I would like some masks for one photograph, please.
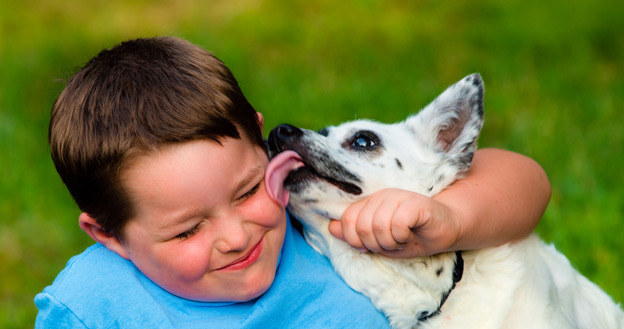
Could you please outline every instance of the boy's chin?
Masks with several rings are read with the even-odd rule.
[[[246,302],[257,298],[261,296],[270,288],[270,284],[265,287],[254,292],[241,297],[240,300],[236,300],[239,302]]]
[[[273,284],[274,276],[269,279],[267,278],[264,282],[260,282],[251,286],[247,289],[235,291],[237,295],[233,301],[240,302],[246,302],[257,298],[264,294],[271,286]]]
[[[246,302],[257,298],[264,294],[272,285],[274,279],[274,275],[270,280],[265,280],[265,282],[260,282],[250,286],[246,289],[240,286],[238,287],[231,287],[220,296],[202,296],[194,295],[174,294],[180,297],[191,300],[201,302]]]

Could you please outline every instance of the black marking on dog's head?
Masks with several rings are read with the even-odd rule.
[[[484,113],[483,108],[483,101],[484,95],[483,80],[479,74],[471,74],[465,78],[465,82],[471,82],[473,86],[477,88],[478,92],[476,96],[471,99],[471,106],[477,107],[478,111],[477,110],[478,115],[482,118]]]
[[[475,145],[475,138],[474,138],[470,141],[465,143],[460,147],[462,151],[463,152],[467,151],[474,143]]]
[[[484,95],[484,90],[482,86],[482,82],[478,83],[480,84],[475,84],[476,86],[480,86],[477,97],[473,97],[471,105],[476,106],[478,109],[478,114],[480,118],[483,118],[484,114],[484,101],[483,103]],[[480,80],[480,75],[479,78]]]
[[[398,168],[402,170],[403,168],[402,164],[398,158],[395,158],[395,162],[396,162]]]
[[[325,137],[327,137],[329,133],[329,129],[326,127],[322,128],[322,129],[315,131],[319,134]]]
[[[472,161],[474,154],[474,152],[472,151],[464,153],[461,157],[458,158],[458,167],[462,169],[467,169],[470,165]]]

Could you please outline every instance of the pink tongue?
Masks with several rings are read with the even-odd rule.
[[[270,161],[267,167],[265,175],[265,185],[270,197],[279,204],[285,207],[288,202],[289,195],[288,191],[284,188],[283,184],[290,171],[303,166],[304,165],[299,155],[293,151],[285,151],[280,153]]]

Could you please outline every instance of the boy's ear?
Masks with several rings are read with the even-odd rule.
[[[97,221],[88,214],[84,212],[82,212],[79,217],[79,225],[83,231],[85,231],[91,238],[97,242],[102,244],[108,249],[118,254],[125,259],[129,259],[128,255],[124,247],[114,235],[113,233],[107,232],[101,227]]]
[[[262,113],[258,112],[256,112],[257,122],[262,132],[263,128],[264,120]]]

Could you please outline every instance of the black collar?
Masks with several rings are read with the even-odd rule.
[[[456,285],[461,279],[463,275],[464,267],[464,263],[461,251],[456,251],[456,260],[454,269],[453,274],[453,283],[451,287],[442,297],[439,305],[436,311],[432,313],[424,312],[418,315],[418,321],[425,321],[434,316],[440,313],[441,308]]]

